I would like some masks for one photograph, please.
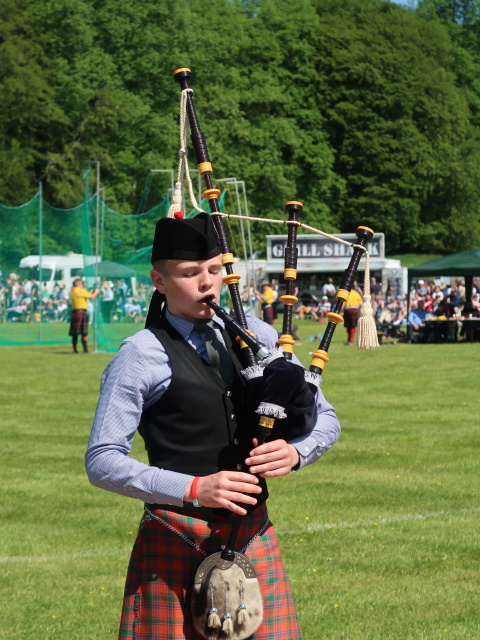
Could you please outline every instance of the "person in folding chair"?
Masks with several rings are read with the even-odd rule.
[[[202,637],[196,629],[189,604],[195,572],[203,558],[224,546],[235,513],[243,516],[237,543],[255,566],[263,601],[263,620],[253,636],[256,640],[292,640],[302,638],[290,588],[266,506],[266,479],[286,475],[318,460],[336,441],[341,430],[334,410],[319,390],[316,397],[317,419],[312,432],[293,441],[274,440],[259,446],[242,427],[246,419],[236,342],[230,335],[223,322],[203,300],[208,295],[218,302],[222,280],[222,258],[209,214],[200,214],[192,219],[163,218],[157,222],[153,246],[151,278],[156,290],[149,311],[146,328],[125,340],[103,374],[100,395],[86,455],[86,469],[91,484],[146,503],[127,573],[119,636],[122,640],[196,640]],[[249,327],[269,350],[275,346],[278,332],[261,320],[248,317]],[[128,456],[137,428],[146,443],[149,465]],[[223,619],[232,615],[219,611],[220,627],[212,630],[211,638],[240,637],[222,630]],[[236,470],[245,461],[248,472]]]

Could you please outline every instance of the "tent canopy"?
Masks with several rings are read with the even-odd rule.
[[[126,266],[116,262],[108,260],[105,260],[98,263],[98,273],[99,277],[114,278],[129,278],[136,277],[137,275],[136,271]],[[85,267],[84,272],[84,276],[96,276],[96,271],[94,263]]]
[[[427,262],[408,269],[408,275],[409,279],[419,276],[480,276],[480,247],[469,251],[465,251]]]

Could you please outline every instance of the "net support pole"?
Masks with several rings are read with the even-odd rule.
[[[95,245],[95,285],[98,285],[99,271],[99,262],[98,264],[100,237],[100,163],[98,160],[96,163],[97,172],[96,177],[96,222]],[[97,297],[93,300],[94,322],[94,352],[98,353],[98,310],[99,310]]]
[[[37,308],[39,309],[39,340],[41,343],[43,339],[42,322],[42,312],[41,308],[42,292],[43,268],[43,187],[42,182],[39,182],[39,206],[38,210],[39,220],[39,277],[38,295],[39,299]],[[34,310],[34,302],[32,297],[31,303],[32,311]],[[34,311],[32,320],[35,321],[35,314]]]

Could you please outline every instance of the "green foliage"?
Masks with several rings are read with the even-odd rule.
[[[376,0],[350,0],[338,3],[317,2],[322,32],[321,45],[318,50],[318,64],[323,66],[322,104],[332,145],[336,152],[335,169],[346,179],[347,195],[342,218],[343,232],[361,221],[385,232],[388,248],[408,249],[412,247],[439,250],[446,246],[463,247],[468,240],[472,225],[459,236],[452,233],[455,219],[465,216],[473,217],[473,226],[478,233],[477,208],[474,204],[479,196],[474,168],[480,159],[477,133],[469,123],[469,112],[465,96],[455,87],[455,75],[448,70],[452,62],[451,46],[447,35],[439,25],[419,20],[415,14]],[[457,171],[459,155],[465,159],[460,162],[460,176]],[[462,183],[462,195],[459,199],[459,183]]]
[[[251,212],[269,218],[282,216],[284,201],[294,198],[304,202],[304,221],[330,232],[349,232],[360,222],[386,234],[387,251],[455,251],[480,244],[478,168],[480,164],[480,119],[479,0],[421,0],[416,11],[382,0],[297,0],[294,6],[286,0],[180,0],[130,0],[120,3],[113,0],[4,0],[0,9],[0,202],[14,206],[29,200],[42,180],[46,200],[58,207],[74,207],[83,200],[85,163],[99,161],[106,200],[111,208],[126,214],[136,213],[150,169],[175,169],[178,150],[178,88],[172,80],[172,70],[182,66],[192,67],[196,106],[217,177],[234,176],[247,183]],[[160,201],[170,183],[156,173],[144,211]],[[264,249],[264,233],[278,233],[278,227],[257,225],[253,231],[255,248]]]

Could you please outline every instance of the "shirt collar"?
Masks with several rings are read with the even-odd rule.
[[[178,333],[186,340],[188,340],[195,324],[195,323],[189,321],[174,315],[169,312],[167,307],[165,314],[167,320]],[[217,324],[219,328],[224,329],[225,325],[223,320],[215,315],[211,319]]]

